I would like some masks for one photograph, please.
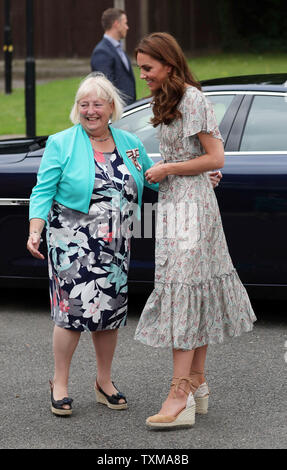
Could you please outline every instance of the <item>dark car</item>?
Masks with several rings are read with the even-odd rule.
[[[223,178],[216,192],[230,253],[241,279],[251,295],[263,297],[286,298],[287,290],[287,260],[286,247],[287,217],[287,74],[234,77],[202,82],[204,92],[213,104],[221,132],[225,142],[225,165],[222,170]],[[17,280],[35,285],[48,278],[46,263],[33,258],[25,248],[28,231],[28,214],[29,196],[36,181],[36,176],[47,137],[38,137],[34,139],[18,139],[0,142],[0,241],[1,245],[0,282],[14,284]],[[137,102],[127,108],[121,120],[112,125],[136,133],[144,144],[150,156],[156,161],[160,159],[156,129],[149,123],[152,111],[149,98]],[[135,238],[132,245],[132,253],[129,278],[131,283],[140,287],[152,286],[154,270],[154,232],[149,232],[145,237]],[[157,197],[152,190],[144,190],[144,207],[152,209]],[[143,214],[142,225],[147,214]]]

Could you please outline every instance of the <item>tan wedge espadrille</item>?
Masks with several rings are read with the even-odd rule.
[[[174,378],[171,386],[175,386],[175,391],[174,389],[175,396],[178,389],[179,388],[187,394],[187,402],[185,408],[179,412],[176,416],[172,416],[159,414],[154,415],[147,418],[146,423],[149,427],[156,428],[188,427],[193,426],[195,422],[195,409],[196,407],[194,398],[192,392],[186,392],[181,386],[180,388],[180,383],[185,380],[191,385],[191,377],[180,377],[178,378]]]

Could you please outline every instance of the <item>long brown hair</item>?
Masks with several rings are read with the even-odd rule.
[[[159,90],[156,90],[153,94],[153,112],[154,116],[151,121],[154,127],[162,123],[166,124],[170,124],[174,119],[181,118],[181,114],[177,107],[184,93],[186,83],[195,87],[201,90],[201,85],[194,77],[189,68],[182,50],[174,37],[167,33],[161,32],[155,32],[143,38],[138,45],[135,51],[136,58],[138,53],[144,53],[163,64],[171,66],[171,72]]]

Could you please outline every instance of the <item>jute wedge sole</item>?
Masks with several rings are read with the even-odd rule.
[[[111,409],[118,410],[127,409],[128,405],[125,397],[122,393],[118,392],[117,395],[114,395],[108,396],[97,384],[98,388],[95,387],[96,400],[97,402],[105,405],[109,408]],[[120,398],[125,400],[125,402],[123,403],[119,403]]]
[[[193,405],[188,408],[186,408],[182,411],[175,417],[171,416],[166,416],[158,414],[147,418],[146,423],[149,427],[156,428],[161,428],[184,427],[192,427],[195,423],[195,405]]]
[[[209,397],[207,396],[200,398],[202,397],[195,398],[196,408],[196,413],[199,414],[207,414],[208,412],[208,403]]]
[[[72,409],[58,409],[53,407],[53,405],[51,405],[51,410],[53,414],[60,416],[67,416],[72,415]]]
[[[204,381],[204,383],[200,385],[194,393],[194,397],[196,405],[196,413],[201,414],[207,414],[208,412],[209,394],[209,390],[207,385]]]

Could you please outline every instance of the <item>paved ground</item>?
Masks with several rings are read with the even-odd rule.
[[[287,433],[286,380],[287,364],[284,359],[287,336],[287,320],[285,306],[273,304],[256,306],[256,312],[259,319],[253,332],[218,346],[210,346],[207,368],[207,375],[211,389],[210,410],[207,416],[198,416],[194,428],[165,432],[151,431],[145,428],[145,417],[157,412],[168,389],[171,375],[171,352],[167,350],[158,350],[141,345],[133,340],[134,331],[145,297],[134,297],[131,302],[128,326],[121,331],[113,369],[115,383],[127,394],[130,409],[123,411],[113,411],[95,402],[93,387],[96,371],[94,355],[89,334],[83,334],[72,364],[70,388],[70,394],[74,399],[74,415],[69,418],[57,418],[50,413],[48,382],[53,370],[53,359],[51,351],[51,340],[52,324],[49,318],[47,291],[29,291],[9,291],[0,290],[0,341],[1,363],[0,374],[1,386],[0,390],[1,416],[0,449],[95,449],[103,451],[125,449],[148,449],[152,454],[155,449],[191,450],[196,449],[287,449]]]

